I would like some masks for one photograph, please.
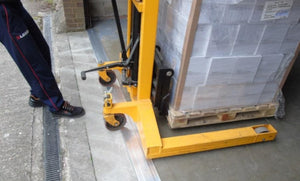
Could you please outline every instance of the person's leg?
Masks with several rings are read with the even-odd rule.
[[[27,27],[28,29],[31,33],[31,35],[37,47],[52,70],[52,65],[51,58],[50,49],[48,44],[44,37],[39,28],[31,16],[23,6],[21,2],[19,2],[20,11],[19,11],[24,23]],[[29,105],[33,107],[40,107],[43,105],[42,104],[39,98],[34,95],[32,90],[31,89],[31,94],[29,98]]]
[[[32,94],[38,97],[42,102],[48,106],[50,111],[55,114],[62,116],[76,117],[84,115],[86,113],[82,107],[76,107],[71,105],[66,101],[64,100],[53,75],[51,69],[51,63],[48,62],[48,58],[44,58],[43,53],[41,53],[42,49],[39,49],[37,44],[31,32],[26,25],[22,16],[22,5],[20,4],[0,3],[0,40],[4,45],[18,66],[23,75],[29,84],[32,90]],[[36,30],[32,30],[33,32]]]
[[[20,2],[20,13],[24,23],[27,27],[30,32],[33,39],[39,50],[51,68],[51,56],[49,46],[43,35],[40,30],[31,16],[23,6]]]
[[[2,16],[0,25],[1,31],[1,41],[7,49],[15,61],[31,88],[32,92],[35,96],[39,97],[44,104],[48,105],[51,112],[59,111],[62,106],[64,102],[62,95],[60,91],[57,86],[57,84],[51,70],[51,67],[45,58],[36,44],[31,32],[29,30],[23,21],[22,17],[20,15],[20,9],[14,7],[9,4],[1,4],[1,14]]]

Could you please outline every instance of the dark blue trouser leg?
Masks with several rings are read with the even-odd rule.
[[[40,30],[32,18],[22,5],[21,7],[22,11],[19,11],[22,13],[22,17],[24,21],[24,23],[27,27],[29,31],[37,46],[37,47],[51,68],[51,56],[49,47],[45,39]]]
[[[23,6],[19,6],[21,10],[20,9],[20,13],[25,25],[26,25],[33,39],[36,44],[39,51],[43,56],[46,61],[47,61],[48,65],[52,68],[51,61],[51,57],[50,50],[48,44],[42,34],[40,30],[30,15],[27,11]],[[34,93],[31,89],[31,94],[35,95],[34,94]]]
[[[51,70],[51,62],[49,48],[40,32],[32,19],[28,14],[21,4],[16,4],[2,3],[0,6],[0,40],[4,45],[18,66],[23,75],[31,87],[31,92],[42,100],[44,104],[49,106],[50,111],[56,111],[60,108],[64,101],[61,93],[57,86],[57,84]]]

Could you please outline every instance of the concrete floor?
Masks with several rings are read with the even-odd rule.
[[[280,121],[271,118],[208,126],[176,130],[169,130],[166,120],[162,117],[157,118],[162,137],[203,132],[264,123],[271,123],[278,131],[276,141],[224,149],[164,158],[147,161],[140,159],[133,160],[132,156],[137,152],[132,153],[131,146],[137,149],[138,145],[128,145],[129,140],[137,137],[129,121],[123,130],[113,132],[106,129],[103,123],[103,117],[101,113],[103,104],[103,93],[106,89],[99,85],[97,72],[88,74],[86,82],[80,79],[80,72],[96,66],[95,55],[99,49],[93,50],[87,32],[77,32],[64,34],[53,34],[53,46],[55,66],[60,87],[65,99],[76,105],[82,105],[86,111],[86,116],[75,119],[63,118],[59,120],[61,149],[62,173],[62,180],[86,181],[107,180],[111,181],[124,180],[128,181],[149,180],[149,176],[141,178],[140,172],[157,170],[160,178],[155,178],[150,180],[175,181],[221,180],[226,181],[239,180],[280,181],[299,180],[300,172],[300,160],[299,156],[300,150],[299,131],[300,123],[298,119],[299,111],[299,97],[300,61],[297,61],[287,81],[283,91],[286,97],[286,117]],[[1,85],[7,85],[0,90],[3,95],[0,99],[1,114],[0,135],[0,180],[43,180],[42,129],[42,109],[31,109],[27,105],[29,87],[27,85],[8,54],[4,52],[4,47],[0,47],[0,52],[3,60],[0,64],[3,76]],[[114,23],[112,22],[101,22],[97,31],[101,33],[100,37],[94,40],[102,43],[105,55],[104,59],[116,60],[119,56],[119,49]],[[15,115],[10,112],[16,108],[20,110]],[[110,31],[103,34],[106,28]],[[150,162],[156,169],[150,167]],[[147,167],[140,166],[145,163]],[[21,85],[23,89],[18,89]]]
[[[273,118],[269,118],[214,125],[192,128],[172,130],[168,128],[166,119],[159,116],[158,123],[161,135],[163,137],[204,132],[266,123],[272,124],[278,132],[277,137],[275,141],[250,145],[236,147],[217,150],[191,154],[157,159],[153,160],[155,166],[162,181],[180,181],[185,180],[194,181],[221,180],[239,181],[242,180],[279,181],[298,180],[300,175],[300,159],[299,155],[300,151],[300,122],[298,119],[300,113],[299,109],[300,103],[300,96],[299,98],[300,86],[298,83],[300,78],[299,72],[300,66],[300,62],[296,61],[295,65],[289,77],[283,90],[286,100],[286,115],[284,119],[280,120],[276,120]],[[99,22],[94,26],[93,30],[98,32],[100,42],[103,46],[107,55],[110,60],[115,60],[118,56],[117,50],[121,50],[116,35],[116,31],[110,31],[115,28],[115,24],[111,20],[104,22]],[[123,21],[124,28],[126,31],[126,27]]]

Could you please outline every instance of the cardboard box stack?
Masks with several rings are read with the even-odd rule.
[[[240,107],[264,104],[274,101],[274,98],[285,73],[287,67],[293,58],[299,42],[300,42],[300,0],[202,0],[200,14],[192,52],[181,98],[181,102],[178,111],[193,111],[231,107]],[[157,43],[161,48],[163,54],[167,65],[175,70],[173,92],[174,93],[177,85],[182,58],[182,54],[192,2],[192,0],[160,0],[160,6],[157,33]],[[174,94],[170,105],[171,108],[174,103]]]

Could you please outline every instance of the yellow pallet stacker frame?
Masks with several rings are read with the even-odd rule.
[[[146,158],[150,159],[177,155],[217,149],[261,142],[274,140],[277,134],[277,131],[270,124],[258,125],[247,127],[239,128],[203,133],[180,136],[161,138],[158,127],[150,96],[151,92],[152,78],[156,41],[156,34],[158,14],[159,4],[159,0],[128,0],[127,44],[129,44],[131,33],[132,6],[134,5],[141,14],[141,24],[140,31],[139,54],[138,77],[137,86],[126,86],[132,100],[128,102],[113,103],[111,94],[107,92],[103,109],[103,115],[106,123],[114,127],[119,127],[120,123],[116,116],[116,115],[125,114],[129,115],[134,121],[136,123]],[[111,78],[106,75],[105,71],[99,71],[99,76],[108,81]],[[119,61],[101,63],[99,66],[104,66],[108,64],[115,63]],[[115,68],[107,68],[107,70],[114,69],[122,70],[118,67]],[[129,55],[130,50],[126,53]]]

